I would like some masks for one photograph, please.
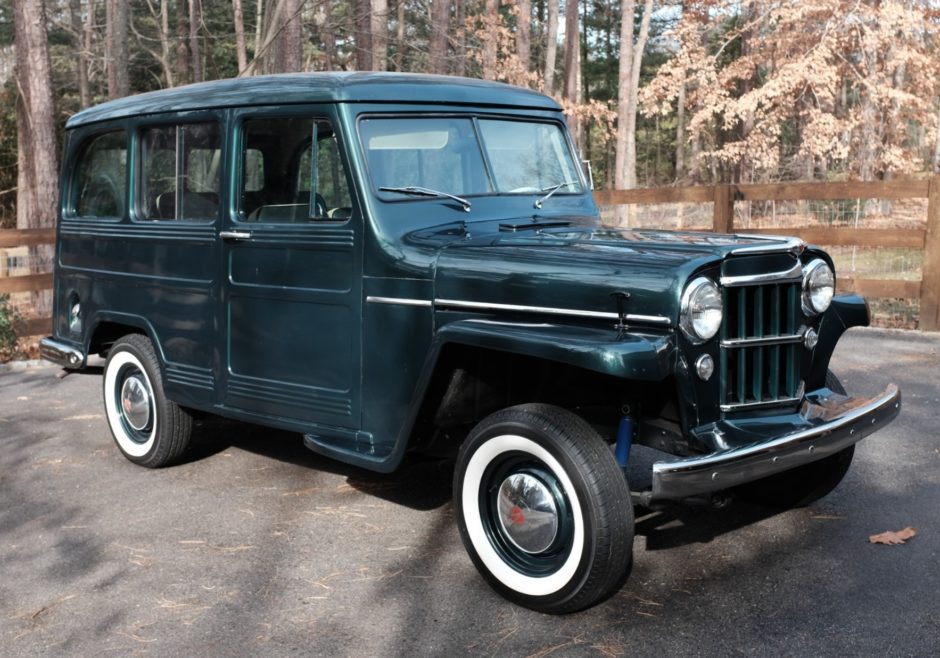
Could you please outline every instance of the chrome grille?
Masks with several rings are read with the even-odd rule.
[[[721,332],[721,349],[720,364],[722,387],[721,411],[732,411],[779,405],[798,401],[803,392],[800,377],[801,344],[802,340],[800,298],[802,285],[797,280],[778,283],[723,288],[725,316]]]

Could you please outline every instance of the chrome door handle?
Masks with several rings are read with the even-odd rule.
[[[224,240],[246,240],[251,238],[251,233],[244,231],[220,231],[219,236]]]

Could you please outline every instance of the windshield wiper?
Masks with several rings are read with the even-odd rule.
[[[563,181],[555,185],[544,188],[539,191],[548,193],[534,201],[533,207],[537,209],[541,209],[543,203],[553,196],[561,187],[570,186],[578,184],[578,181]]]
[[[471,207],[471,203],[465,199],[455,195],[427,188],[415,186],[408,186],[406,187],[380,187],[378,191],[398,193],[409,195],[432,197],[448,198],[455,201],[460,204],[465,212],[469,212]]]

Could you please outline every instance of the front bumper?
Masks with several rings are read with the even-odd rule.
[[[80,369],[85,365],[86,355],[80,350],[72,346],[56,340],[50,337],[40,340],[40,356],[44,359],[61,366],[64,368],[75,369]]]
[[[652,485],[647,502],[674,500],[715,492],[753,481],[830,456],[861,440],[895,418],[900,411],[901,393],[895,385],[889,385],[882,394],[867,399],[851,398],[835,395],[807,399],[784,434],[767,419],[755,419],[718,423],[715,429],[719,434],[725,431],[736,435],[750,434],[760,438],[755,442],[706,455],[653,464]]]

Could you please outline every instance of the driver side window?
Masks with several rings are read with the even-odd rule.
[[[125,211],[127,152],[126,135],[123,129],[99,135],[91,140],[84,150],[77,167],[72,202],[76,216],[84,218],[123,218]]]
[[[247,119],[243,125],[243,135],[240,207],[242,222],[287,223],[330,220],[343,221],[351,216],[352,204],[348,181],[333,128],[328,120],[302,117],[261,117]]]

